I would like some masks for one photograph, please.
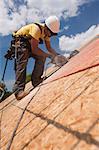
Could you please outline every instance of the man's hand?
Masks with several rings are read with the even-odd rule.
[[[55,64],[55,65],[60,67],[67,63],[68,61],[65,56],[61,55],[57,55],[57,56],[51,58],[51,63]]]

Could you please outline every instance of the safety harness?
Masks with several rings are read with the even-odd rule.
[[[41,32],[42,35],[42,29],[40,25],[41,24],[35,23],[33,24],[36,24],[38,26]],[[43,44],[43,41],[40,37],[39,40],[39,44]]]

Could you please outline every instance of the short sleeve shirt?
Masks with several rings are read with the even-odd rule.
[[[39,26],[34,23],[32,24],[31,24],[24,26],[18,30],[15,34],[17,36],[18,35],[25,36],[29,37],[27,36],[32,36],[34,38],[39,41],[39,39],[41,39],[45,41],[50,41],[50,38],[47,36],[45,36],[44,29],[44,24],[39,24],[41,27],[41,31],[39,27]]]

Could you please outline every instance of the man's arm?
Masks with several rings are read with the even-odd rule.
[[[41,56],[45,58],[45,57],[49,57],[49,54],[46,53],[38,47],[39,43],[39,41],[34,38],[32,38],[30,42],[31,44],[32,53],[38,56]]]
[[[54,58],[58,53],[51,47],[50,41],[45,41],[45,43],[46,47],[49,52],[50,53],[51,53]]]

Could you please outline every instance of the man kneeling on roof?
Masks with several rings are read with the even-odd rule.
[[[43,79],[41,78],[42,74],[43,74],[45,61],[47,57],[52,58],[53,58],[58,55],[56,51],[51,47],[50,41],[50,37],[56,35],[59,31],[60,26],[60,22],[58,18],[55,16],[51,16],[46,19],[44,24],[39,23],[34,23],[24,26],[14,33],[13,32],[13,36],[16,40],[15,45],[19,45],[17,46],[15,46],[17,50],[16,67],[15,73],[16,75],[16,79],[13,90],[17,99],[18,100],[19,100],[26,96],[29,93],[24,91],[25,86],[26,74],[26,68],[28,60],[29,57],[33,57],[35,60],[35,64],[34,69],[32,73],[31,79],[33,87],[35,87],[42,82]],[[38,47],[40,43],[42,43],[44,40],[46,47],[48,51],[48,53],[44,52],[43,50]]]

